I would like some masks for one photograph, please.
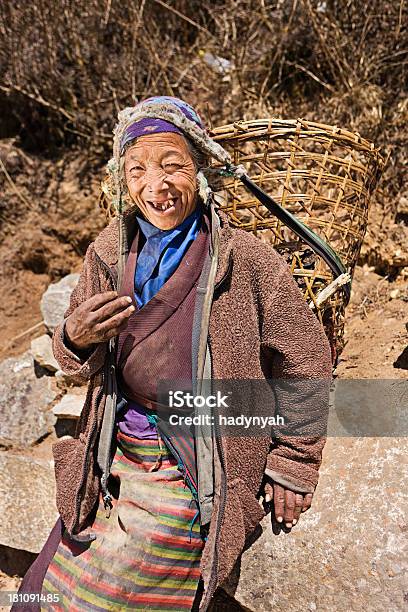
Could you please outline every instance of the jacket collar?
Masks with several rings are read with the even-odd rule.
[[[219,258],[215,283],[218,284],[227,274],[231,264],[232,252],[233,232],[228,220],[227,214],[220,210],[215,208],[213,199],[210,200],[210,210],[212,209],[219,221],[219,228],[214,228],[211,222],[211,236],[213,240],[215,232],[218,232],[219,248]],[[94,247],[96,254],[109,269],[114,277],[117,278],[119,226],[118,218],[116,217],[102,230],[95,240]],[[123,221],[125,229],[127,243],[126,248],[127,254],[130,245],[137,229],[137,221],[136,216],[139,210],[134,206],[123,212]]]

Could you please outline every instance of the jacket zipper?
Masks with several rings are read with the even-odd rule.
[[[214,429],[216,442],[220,458],[221,470],[221,479],[220,504],[216,519],[217,521],[215,536],[214,551],[214,556],[208,588],[204,601],[201,602],[200,609],[207,610],[211,599],[214,593],[218,575],[218,543],[226,502],[226,489],[225,458],[219,428],[219,424],[215,418]],[[227,269],[222,277],[218,282],[214,284],[213,291],[213,295],[225,281],[230,274],[232,266],[232,258],[230,253]],[[207,341],[210,349],[211,347],[209,335],[207,333]]]
[[[101,479],[101,485],[103,496],[103,500],[107,518],[109,518],[112,505],[112,498],[107,488],[107,480],[110,470],[110,450],[106,458],[106,462],[103,467],[103,471]],[[109,390],[111,399],[115,396],[117,401],[116,374],[116,366],[115,359],[113,356],[113,364],[111,361],[108,365],[109,372],[106,380],[111,382],[111,387]],[[117,289],[117,281],[114,277],[109,266],[95,253],[96,256],[99,262],[106,271],[111,281],[112,287],[113,289]],[[113,421],[109,437],[111,440],[114,428],[114,423]],[[113,354],[111,350],[111,342],[110,340],[109,345],[109,357]],[[114,344],[112,350],[116,349]]]
[[[214,284],[214,292],[219,289],[219,288],[226,280],[230,274],[231,273],[232,265],[232,259],[233,258],[229,257],[228,265],[227,269],[222,277],[218,282]]]
[[[97,419],[94,420],[90,434],[89,434],[85,451],[85,457],[84,468],[82,474],[81,483],[77,494],[75,510],[76,510],[73,526],[71,530],[71,535],[75,536],[74,532],[79,523],[81,496],[82,490],[89,465],[89,451],[95,435]],[[99,256],[95,251],[95,255],[98,261],[107,272],[112,285],[112,289],[115,290],[116,286],[116,282],[109,267]],[[103,369],[102,374],[102,383],[95,402],[98,404],[104,390],[106,379],[105,371]],[[91,535],[88,540],[94,539]]]
[[[226,482],[225,459],[224,450],[220,434],[218,419],[215,419],[214,423],[214,427],[216,442],[220,458],[221,468],[221,479],[220,504],[217,516],[217,522],[215,535],[214,552],[214,556],[210,579],[205,599],[200,606],[200,609],[207,610],[211,599],[214,593],[218,575],[218,544],[221,528],[221,524],[223,519],[226,503]],[[224,276],[217,284],[218,286],[224,281],[226,276]],[[209,347],[211,346],[209,336],[208,338]]]
[[[106,511],[106,517],[109,518],[112,506],[112,497],[109,492],[107,486],[111,464],[111,447],[114,428],[114,422],[115,416],[113,413],[113,421],[110,428],[109,435],[109,451],[106,457],[106,461],[103,468],[101,479],[101,490],[102,488],[104,506]],[[107,379],[111,384],[108,397],[112,398],[112,401],[117,401],[116,385],[112,382],[116,376],[114,364],[108,364],[109,374]],[[105,402],[105,411],[107,406],[107,402]],[[113,400],[114,394],[115,396],[115,400]],[[102,429],[101,434],[102,436]]]

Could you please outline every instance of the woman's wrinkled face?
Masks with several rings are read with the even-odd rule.
[[[125,151],[125,176],[129,194],[149,222],[163,230],[173,229],[182,223],[195,209],[197,199],[196,182],[196,169],[187,144],[182,135],[175,133],[168,132],[142,136]]]

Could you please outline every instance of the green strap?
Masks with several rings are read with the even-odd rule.
[[[220,175],[239,178],[249,192],[253,194],[268,210],[297,235],[307,244],[325,261],[332,271],[335,278],[348,272],[342,261],[334,249],[304,223],[299,220],[291,213],[280,205],[249,178],[242,166],[237,166],[227,165],[219,171]],[[346,305],[350,299],[351,280],[342,286],[346,296]]]

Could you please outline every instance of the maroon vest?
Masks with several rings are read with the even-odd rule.
[[[192,331],[195,301],[198,282],[209,244],[208,220],[204,217],[199,233],[185,254],[177,269],[151,300],[139,311],[134,295],[134,282],[139,236],[139,229],[132,243],[125,269],[121,294],[130,296],[136,309],[129,318],[128,327],[119,335],[117,357],[118,374],[120,386],[127,397],[149,408],[154,408],[157,390],[157,381],[162,380],[192,381]]]

